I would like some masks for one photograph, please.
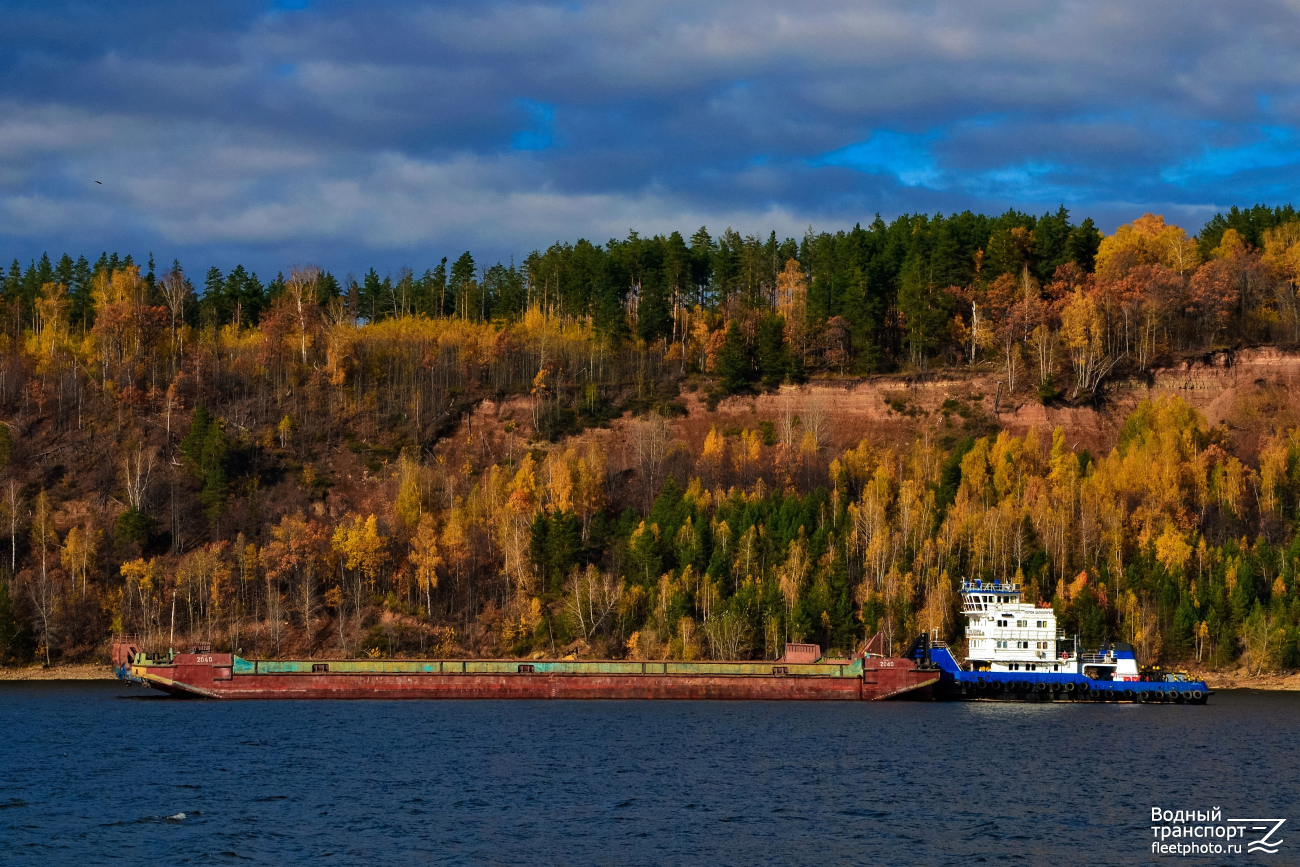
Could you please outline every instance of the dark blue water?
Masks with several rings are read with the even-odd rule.
[[[1162,706],[875,703],[551,702],[185,702],[110,684],[0,684],[0,864],[334,863],[339,864],[835,864],[1021,864],[1300,863],[1300,694],[1220,691],[1206,707]],[[1287,817],[1278,855],[1167,859],[1151,856],[1150,808],[1222,807],[1227,816]]]

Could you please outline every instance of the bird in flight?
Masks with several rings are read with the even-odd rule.
[[[96,179],[95,183],[101,185],[102,185],[102,182],[97,180]]]

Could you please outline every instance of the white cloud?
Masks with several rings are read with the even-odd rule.
[[[1196,213],[1277,190],[1292,169],[1290,136],[1300,121],[1300,56],[1295,5],[1138,4],[1111,2],[941,4],[830,2],[799,7],[764,1],[705,4],[681,1],[662,4],[451,3],[325,8],[242,18],[231,12],[109,16],[79,8],[26,11],[13,30],[22,45],[0,72],[0,243],[26,251],[56,240],[88,250],[116,243],[271,259],[299,246],[347,260],[469,247],[519,255],[551,241],[710,227],[799,235],[809,222],[832,228],[899,210],[1074,206],[1076,215],[1162,208]],[[553,108],[554,146],[523,153],[510,148],[531,121],[521,104]],[[1279,130],[1286,147],[1247,147],[1260,130]],[[1220,167],[1250,162],[1252,187]]]

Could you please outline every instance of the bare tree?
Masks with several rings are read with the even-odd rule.
[[[317,291],[321,271],[313,266],[292,269],[286,285],[286,293],[294,306],[297,316],[299,325],[302,363],[307,365],[307,345],[308,321],[315,315]]]
[[[347,302],[343,297],[335,296],[328,300],[323,310],[323,315],[327,324],[331,326],[336,326],[346,324],[355,325],[355,316],[349,309]]]
[[[710,618],[703,626],[710,649],[712,659],[731,660],[747,658],[752,641],[752,634],[747,617],[733,610],[727,610],[721,614]]]
[[[16,539],[19,514],[18,504],[19,486],[15,479],[11,478],[6,482],[3,505],[10,528],[11,542],[11,575],[16,574]]]
[[[281,646],[283,611],[283,600],[278,579],[268,574],[266,578],[267,610],[267,623],[270,628],[275,657],[279,659]]]
[[[136,445],[135,447],[126,449],[123,456],[122,475],[129,507],[137,512],[142,511],[155,460],[156,452],[155,448]]]
[[[160,284],[162,292],[170,312],[173,350],[179,349],[178,332],[177,325],[178,321],[183,321],[185,305],[193,290],[191,285],[184,273],[179,267],[175,267],[161,277]]]
[[[1051,382],[1055,368],[1056,357],[1059,341],[1057,334],[1045,322],[1036,326],[1031,335],[1031,340],[1038,365],[1038,381],[1040,386]]]
[[[789,449],[794,447],[795,428],[801,423],[799,417],[794,413],[792,395],[792,389],[784,394],[782,409],[779,421],[779,440],[782,447]]]
[[[819,450],[826,448],[834,432],[828,405],[823,395],[813,392],[808,402],[803,416],[801,420],[806,431],[811,433]]]
[[[611,621],[623,592],[623,584],[608,573],[601,573],[591,564],[584,572],[574,571],[568,582],[566,601],[566,610],[582,632],[584,639],[590,639]]]
[[[631,425],[630,434],[631,444],[641,473],[647,509],[651,506],[658,487],[659,475],[666,459],[670,442],[667,424],[664,418],[657,414],[651,414],[648,418],[636,421]]]
[[[1271,611],[1264,608],[1257,602],[1254,609],[1243,626],[1242,635],[1249,661],[1248,670],[1253,669],[1254,676],[1259,676],[1272,661],[1273,645],[1285,636],[1284,630],[1279,628],[1275,618]]]
[[[49,567],[50,554],[59,542],[53,518],[53,512],[46,493],[42,491],[38,497],[32,520],[31,537],[33,551],[39,558],[38,569],[33,569],[27,582],[28,595],[39,619],[40,641],[44,648],[47,668],[51,663],[50,649],[56,634],[55,611],[58,602],[59,590],[54,574]]]

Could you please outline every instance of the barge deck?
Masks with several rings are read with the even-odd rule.
[[[463,660],[246,660],[234,654],[209,652],[202,648],[155,659],[133,650],[117,653],[120,676],[174,695],[220,699],[400,699],[678,699],[753,700],[877,700],[904,697],[927,697],[942,675],[938,668],[904,658],[860,655],[851,659],[821,659],[819,652],[807,661],[788,654],[788,659],[762,662],[692,661]]]

